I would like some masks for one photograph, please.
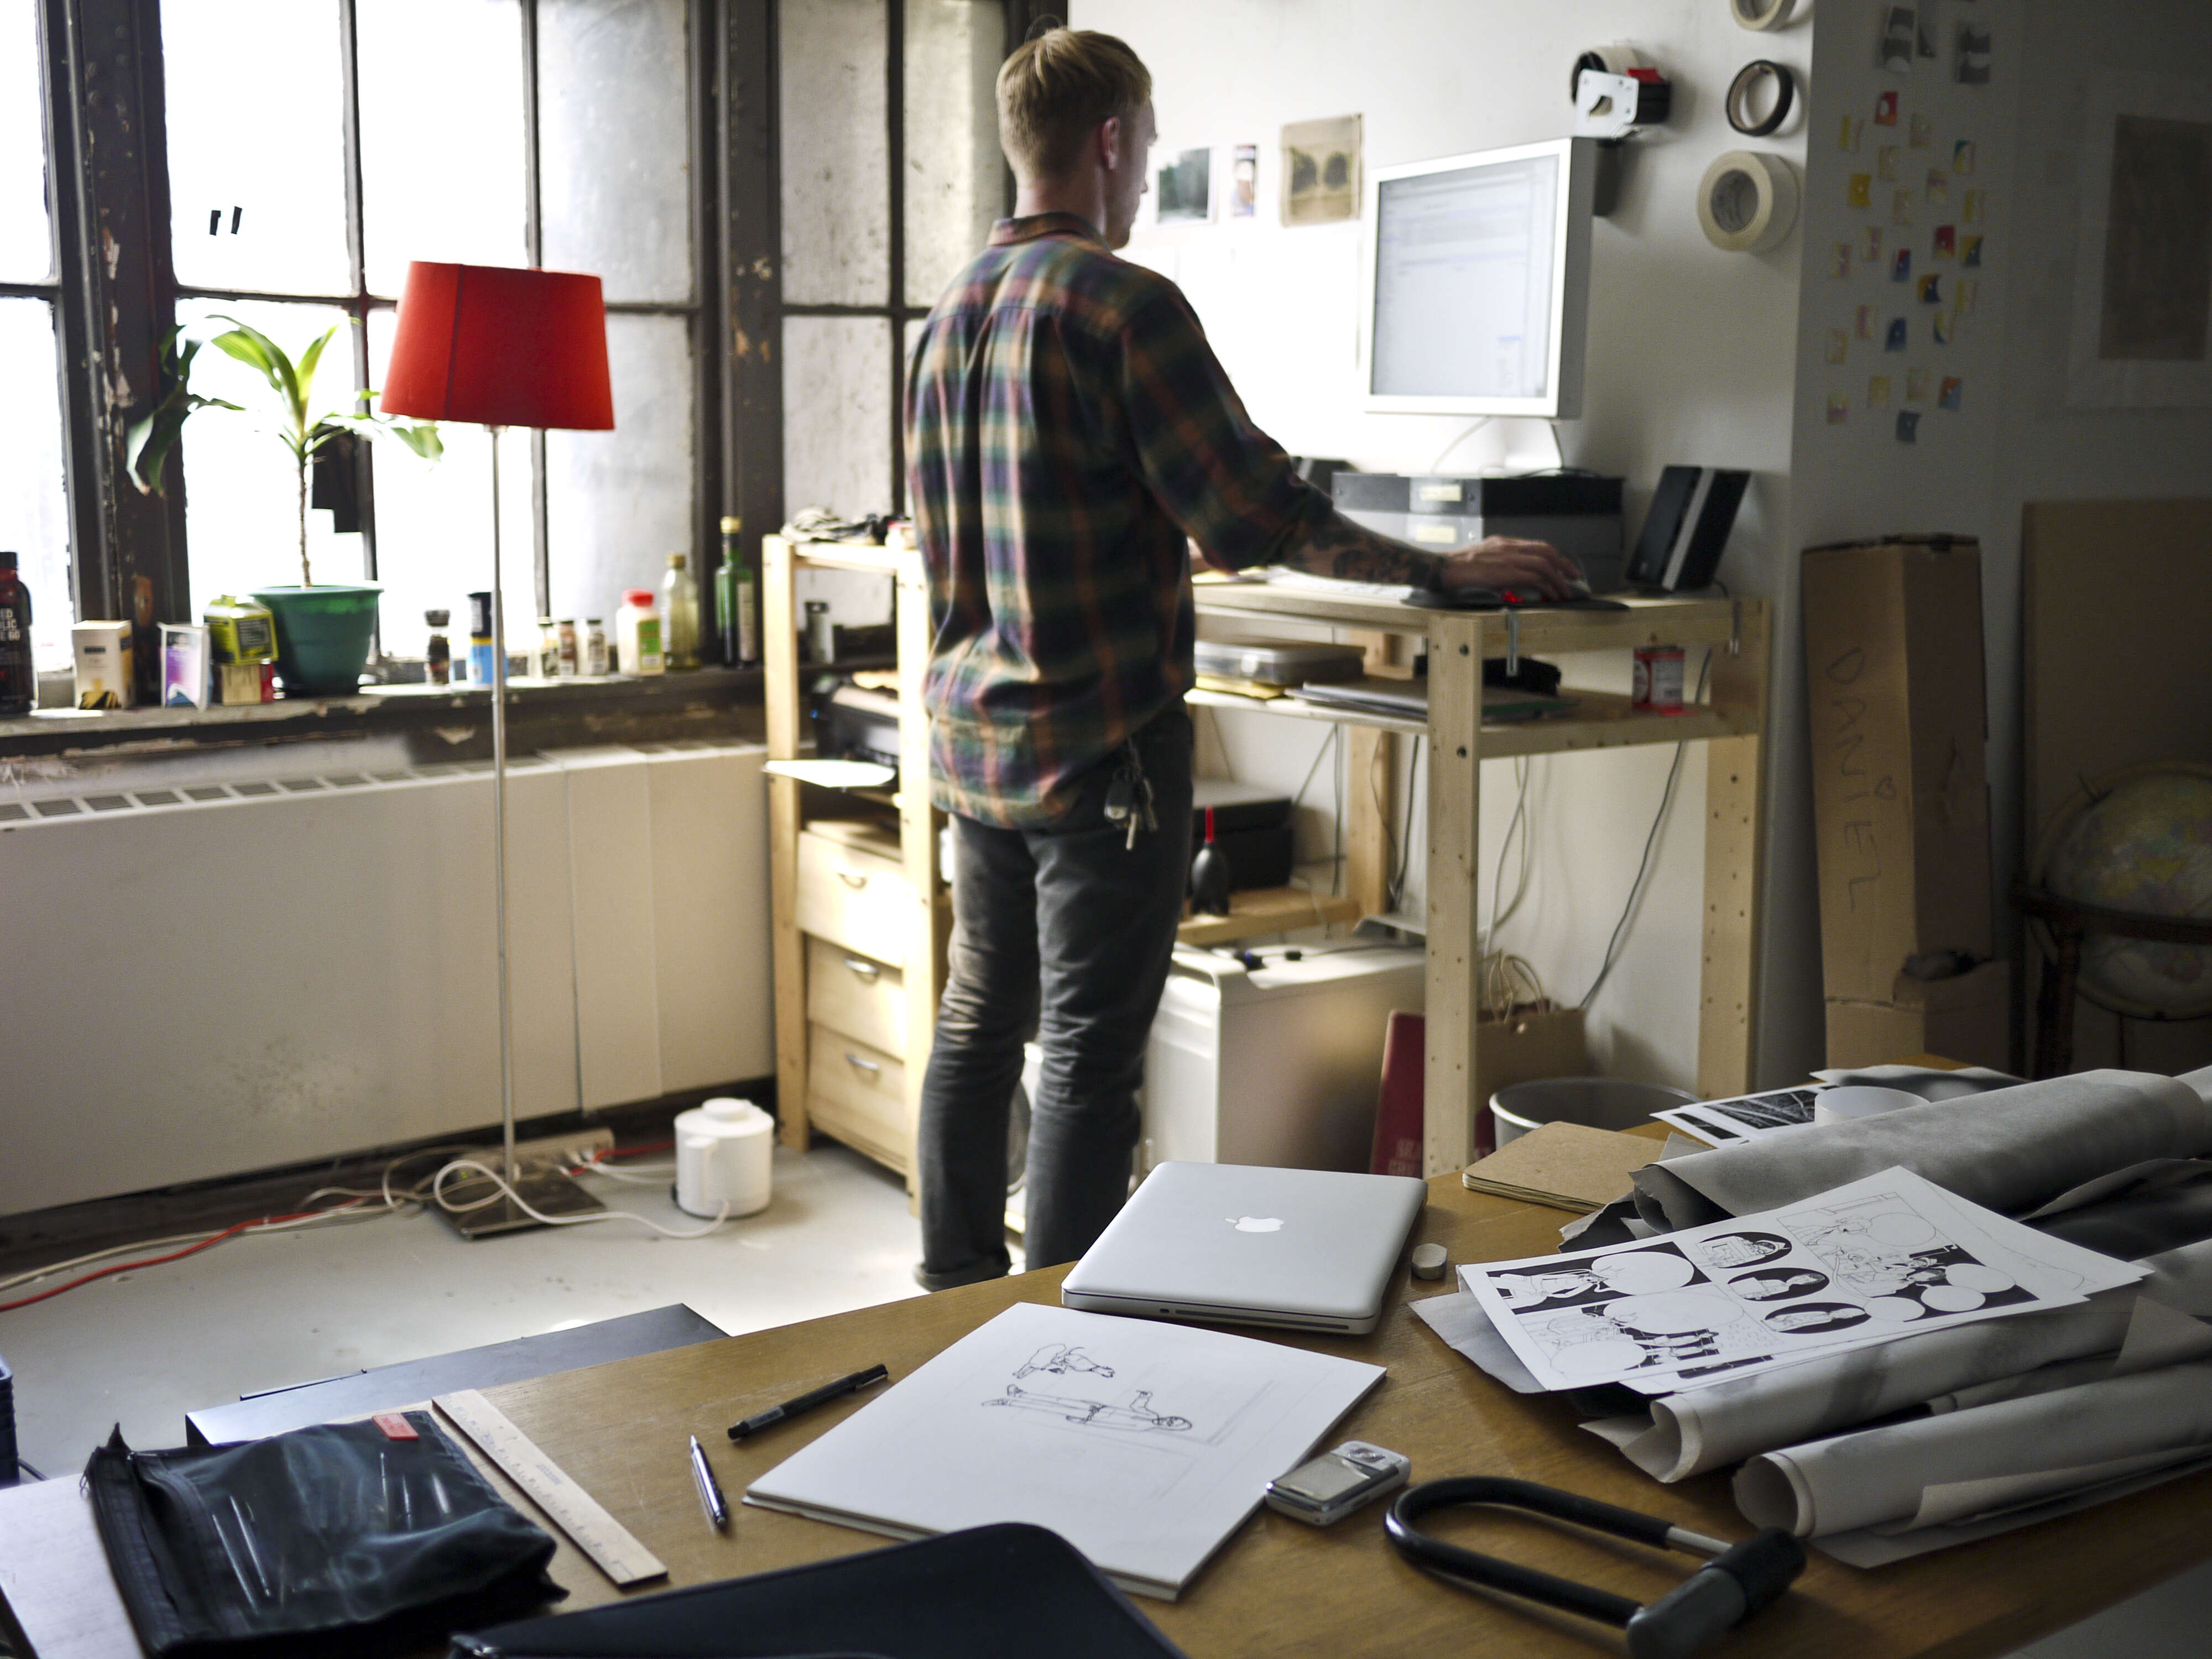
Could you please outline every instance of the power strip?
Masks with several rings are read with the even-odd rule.
[[[612,1129],[599,1127],[576,1130],[565,1134],[517,1139],[515,1150],[518,1165],[553,1165],[564,1167],[588,1161],[595,1154],[611,1150],[616,1143]],[[501,1148],[495,1145],[472,1156],[497,1168],[501,1154]]]

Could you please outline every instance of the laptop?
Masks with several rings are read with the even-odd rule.
[[[1378,1322],[1389,1284],[1426,1195],[1425,1182],[1415,1178],[1237,1164],[1170,1162],[1158,1165],[1063,1282],[1063,1304],[1098,1312],[1354,1334],[1371,1332]]]

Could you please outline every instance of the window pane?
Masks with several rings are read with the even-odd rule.
[[[785,484],[787,511],[818,505],[846,516],[888,512],[890,506],[891,337],[889,322],[878,319],[787,317],[784,323]]]
[[[185,286],[331,295],[351,292],[345,221],[339,13],[336,0],[161,0],[173,246],[177,278]]]
[[[544,259],[547,267],[599,274],[609,300],[682,303],[692,298],[690,120],[685,0],[539,0],[540,167]]]
[[[64,668],[70,661],[70,626],[75,619],[70,580],[70,554],[61,451],[62,430],[52,307],[42,300],[0,298],[0,382],[10,393],[0,401],[0,546],[18,552],[20,576],[32,594],[33,652],[42,668]]]
[[[258,372],[208,343],[198,354],[192,367],[192,391],[241,405],[242,412],[204,408],[191,417],[184,430],[187,544],[193,615],[218,595],[301,581],[296,469],[282,436],[284,405]],[[186,300],[178,305],[178,320],[191,338],[210,340],[226,331],[228,316],[264,332],[295,361],[323,331],[344,321],[343,312],[313,304]],[[362,537],[332,533],[329,512],[308,512],[308,556],[317,580],[348,583],[362,580]],[[312,409],[317,413],[347,410],[353,383],[353,352],[343,325],[326,349],[313,385]]]
[[[780,10],[783,294],[788,302],[884,305],[889,297],[887,116],[885,0],[782,0]]]
[[[910,305],[932,306],[958,270],[982,248],[1003,204],[1004,161],[998,143],[994,89],[1004,38],[1003,11],[970,0],[902,0],[905,7],[906,299]]]
[[[478,425],[442,423],[445,455],[434,464],[422,461],[395,441],[378,441],[373,453],[378,577],[385,590],[379,611],[382,647],[388,654],[420,656],[428,632],[423,612],[431,607],[450,611],[448,635],[457,661],[465,658],[468,623],[467,593],[490,586],[492,500],[489,434]],[[524,429],[509,429],[501,440],[500,471],[502,582],[510,649],[522,649],[536,637],[533,599],[530,436]],[[369,316],[371,379],[380,379],[389,357],[396,313],[380,308]]]
[[[614,314],[606,319],[616,425],[611,433],[549,432],[547,435],[549,555],[551,600],[556,617],[603,617],[611,623],[623,590],[634,586],[659,590],[670,552],[686,552],[695,580],[699,565],[694,513],[694,377],[689,324],[684,318]]]
[[[29,283],[50,282],[53,276],[52,245],[46,200],[46,173],[42,117],[41,73],[34,0],[0,0],[0,280]]]
[[[397,297],[409,262],[416,259],[508,265],[527,265],[526,171],[521,27],[519,0],[359,0],[357,13],[366,261],[368,288],[378,295]]]

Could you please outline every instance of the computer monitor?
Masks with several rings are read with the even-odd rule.
[[[1368,186],[1361,362],[1364,407],[1372,411],[1561,417],[1580,414],[1596,149],[1590,139],[1566,139],[1460,155],[1373,171]]]

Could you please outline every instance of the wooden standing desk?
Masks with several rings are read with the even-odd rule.
[[[1428,653],[1429,706],[1425,722],[1193,690],[1188,703],[1352,726],[1352,775],[1391,776],[1390,746],[1401,736],[1427,738],[1425,1174],[1455,1172],[1473,1158],[1476,1091],[1480,762],[1489,759],[1696,741],[1708,744],[1698,1088],[1709,1099],[1747,1092],[1753,1082],[1763,830],[1764,739],[1770,654],[1767,607],[1760,599],[1630,598],[1624,611],[1431,611],[1284,583],[1215,580],[1196,586],[1197,616],[1239,633],[1264,632],[1267,622],[1293,621],[1346,629],[1367,645],[1370,669],[1401,664],[1409,639]],[[1711,651],[1710,697],[1674,715],[1632,708],[1628,697],[1576,689],[1578,707],[1565,716],[1487,726],[1479,717],[1484,659],[1626,650],[1641,646],[1685,647],[1691,696],[1701,651]],[[1379,909],[1380,865],[1387,856],[1386,811],[1368,811],[1369,792],[1354,789],[1347,832],[1347,891],[1367,909]]]
[[[489,1398],[670,1567],[674,1588],[882,1547],[879,1537],[742,1505],[724,1536],[704,1522],[686,1458],[685,1435],[698,1435],[733,1504],[745,1484],[866,1403],[862,1395],[736,1446],[725,1437],[728,1424],[823,1382],[880,1360],[899,1378],[1017,1300],[1056,1302],[1061,1268],[487,1390]],[[2198,1474],[2057,1522],[1864,1573],[1817,1555],[1796,1588],[1718,1651],[1763,1659],[1959,1659],[2005,1654],[2212,1557],[2212,1474]],[[1381,1504],[1322,1531],[1261,1509],[1200,1574],[1180,1602],[1139,1604],[1194,1659],[1421,1659],[1479,1652],[1489,1659],[1575,1659],[1620,1651],[1618,1635],[1571,1619],[1443,1584],[1402,1561],[1382,1536]],[[1513,1395],[1445,1346],[1402,1304],[1449,1287],[1413,1283],[1401,1271],[1384,1324],[1370,1338],[1272,1335],[1292,1344],[1386,1364],[1389,1376],[1331,1437],[1369,1439],[1410,1455],[1416,1480],[1459,1474],[1509,1474],[1565,1487],[1731,1539],[1748,1533],[1719,1474],[1662,1487],[1577,1425],[1563,1401]],[[1648,1601],[1697,1562],[1560,1533],[1533,1521],[1468,1512],[1444,1519],[1468,1543]],[[1435,1179],[1415,1239],[1444,1243],[1454,1261],[1508,1259],[1555,1249],[1561,1212],[1466,1192],[1455,1174]],[[552,1568],[577,1608],[615,1600],[618,1593],[565,1540]]]

